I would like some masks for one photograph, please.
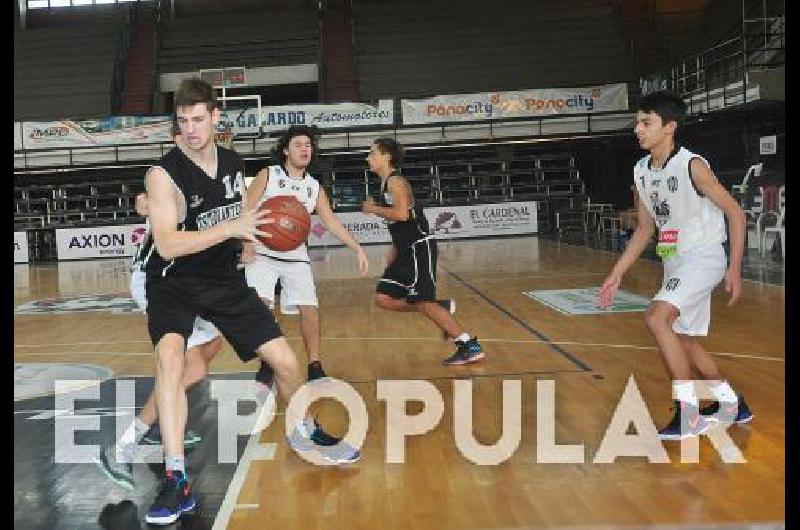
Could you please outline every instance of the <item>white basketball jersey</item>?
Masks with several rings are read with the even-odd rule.
[[[646,156],[637,162],[634,171],[634,180],[641,199],[655,221],[659,232],[657,252],[662,258],[673,256],[704,245],[724,242],[727,238],[723,211],[706,197],[699,194],[691,178],[690,163],[694,158],[698,158],[708,165],[704,158],[682,147],[672,152],[662,169],[651,168],[651,155]]]
[[[315,210],[319,193],[319,184],[317,180],[306,173],[302,179],[289,177],[280,165],[269,166],[268,182],[260,200],[259,205],[269,198],[279,196],[293,196],[304,205],[309,214]],[[308,263],[309,259],[306,242],[294,250],[282,252],[270,249],[260,243],[255,243],[255,252],[287,261],[304,261]]]

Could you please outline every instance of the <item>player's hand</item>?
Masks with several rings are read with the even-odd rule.
[[[244,241],[242,252],[240,258],[240,262],[245,265],[253,263],[255,260],[255,248],[253,243],[249,241]]]
[[[251,210],[243,210],[240,216],[232,221],[230,227],[232,237],[236,237],[248,241],[257,242],[256,236],[265,237],[271,237],[270,233],[260,230],[259,227],[266,224],[274,224],[274,219],[266,217],[272,212],[267,209],[261,210],[253,209]]]
[[[725,289],[730,295],[730,299],[728,303],[728,307],[732,307],[737,302],[741,295],[741,274],[738,268],[728,268],[725,277]]]
[[[598,294],[597,305],[602,308],[607,308],[611,306],[622,279],[622,277],[612,272],[604,281]]]
[[[376,205],[375,200],[371,197],[366,197],[365,201],[362,204],[362,212],[365,213],[370,214],[374,213]]]
[[[364,276],[367,274],[369,265],[367,257],[363,249],[359,247],[357,253],[359,268],[360,276]]]
[[[147,194],[143,192],[136,195],[135,200],[135,211],[141,216],[145,217],[149,216],[148,199]]]

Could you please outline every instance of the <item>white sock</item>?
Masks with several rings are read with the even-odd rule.
[[[119,461],[127,462],[131,462],[135,454],[137,443],[141,440],[145,433],[149,430],[150,426],[146,424],[137,417],[128,427],[117,441],[115,445],[115,453]]]
[[[696,406],[699,404],[695,393],[693,384],[690,382],[684,382],[674,381],[673,383],[674,395],[676,400]]]
[[[722,402],[726,402],[730,403],[739,401],[735,392],[732,388],[727,381],[722,381],[720,384],[714,387],[710,387],[712,392],[718,401]]]
[[[457,342],[465,342],[469,341],[471,337],[468,333],[462,333],[462,334],[458,336],[455,340]]]
[[[184,455],[175,455],[171,456],[165,456],[165,464],[167,471],[180,471],[184,477],[186,477],[185,462]]]

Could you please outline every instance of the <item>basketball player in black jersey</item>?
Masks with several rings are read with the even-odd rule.
[[[156,351],[156,377],[155,390],[166,463],[166,480],[144,520],[151,524],[169,525],[196,505],[188,484],[184,460],[183,435],[187,413],[186,393],[181,383],[186,341],[197,315],[208,321],[220,331],[244,362],[259,356],[273,367],[279,395],[287,400],[302,386],[303,380],[294,353],[283,336],[272,314],[253,289],[247,286],[244,275],[238,267],[243,240],[255,241],[257,235],[269,237],[258,226],[271,222],[265,219],[268,211],[243,210],[244,164],[239,154],[214,144],[214,129],[220,116],[214,91],[208,83],[198,79],[184,80],[175,96],[175,108],[182,141],[146,172],[146,181],[155,251],[145,267],[148,323],[149,332]],[[297,451],[313,451],[327,463],[346,463],[358,460],[360,453],[324,433],[312,418],[286,417],[290,427],[289,444]]]
[[[407,180],[401,176],[398,170],[403,158],[403,148],[391,138],[379,138],[372,144],[367,160],[370,170],[381,178],[381,196],[378,204],[369,196],[362,206],[363,213],[376,215],[387,220],[392,242],[387,260],[388,265],[378,283],[375,301],[383,309],[394,311],[419,311],[441,329],[447,337],[455,339],[457,351],[442,361],[446,365],[458,365],[476,362],[484,357],[483,350],[476,337],[471,337],[461,327],[448,309],[453,306],[453,301],[436,301],[436,282],[437,244],[421,206],[415,204],[412,190]]]

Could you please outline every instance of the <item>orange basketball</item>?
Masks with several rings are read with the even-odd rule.
[[[258,210],[271,210],[267,217],[274,220],[274,224],[265,224],[258,227],[261,231],[270,233],[273,237],[261,237],[257,238],[267,247],[277,251],[288,251],[297,248],[307,240],[310,228],[310,215],[304,206],[295,198],[291,196],[276,196],[268,199],[261,204]]]

